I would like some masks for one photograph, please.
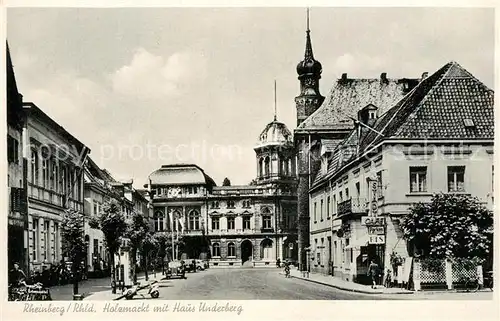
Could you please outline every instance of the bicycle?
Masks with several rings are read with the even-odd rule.
[[[483,279],[483,288],[489,288],[492,292],[494,287],[493,282],[493,271],[488,271],[490,272],[487,272]]]

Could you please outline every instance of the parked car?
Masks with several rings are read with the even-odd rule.
[[[178,277],[182,279],[186,279],[185,275],[186,267],[181,261],[172,261],[168,263],[168,267],[166,273],[166,278],[169,279],[174,277]]]
[[[188,272],[192,272],[196,269],[197,271],[201,271],[205,270],[205,265],[203,261],[199,259],[187,259],[186,262],[186,268]],[[194,265],[193,263],[194,260]]]

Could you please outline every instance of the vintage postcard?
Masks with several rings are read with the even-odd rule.
[[[6,7],[5,41],[6,136],[4,159],[6,203],[4,251],[6,318],[97,317],[135,319],[147,313],[155,318],[246,318],[293,319],[398,317],[397,309],[373,301],[422,302],[400,316],[439,316],[449,305],[447,317],[473,315],[476,308],[484,312],[482,319],[493,319],[495,266],[493,245],[496,181],[494,161],[495,7],[336,7],[303,3],[293,7],[240,6],[168,7]]]

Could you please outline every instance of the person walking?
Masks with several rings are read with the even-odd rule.
[[[378,275],[379,275],[379,268],[378,264],[376,264],[374,260],[371,260],[371,262],[368,269],[368,275],[371,276],[372,281],[372,285],[371,287],[372,289],[375,288]]]
[[[281,261],[279,257],[276,261],[276,265],[278,269],[279,268],[281,267]]]

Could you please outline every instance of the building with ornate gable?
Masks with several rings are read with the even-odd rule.
[[[297,253],[296,210],[296,161],[291,133],[284,124],[274,119],[262,132],[254,149],[256,154],[257,174],[254,185],[230,186],[217,186],[212,179],[199,167],[191,164],[164,165],[149,176],[149,186],[153,196],[152,201],[155,225],[155,231],[166,234],[175,239],[180,236],[206,236],[210,244],[210,263],[212,267],[247,266],[273,266],[278,258],[295,261]]]

